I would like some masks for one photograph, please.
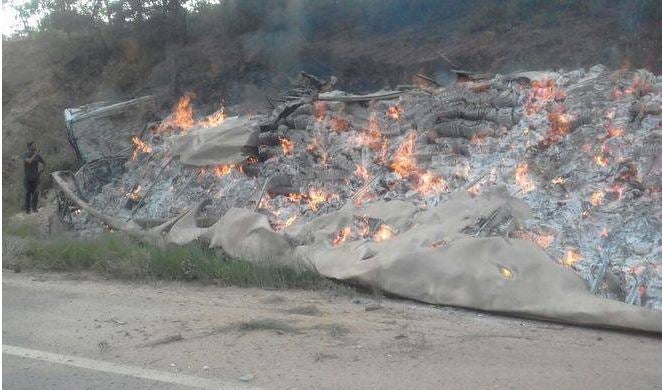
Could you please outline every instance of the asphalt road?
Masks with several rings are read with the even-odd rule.
[[[340,388],[385,389],[415,388],[420,389],[661,389],[661,337],[616,332],[489,315],[466,310],[425,305],[409,301],[391,300],[363,296],[358,298],[332,292],[290,291],[271,291],[173,283],[133,283],[86,278],[76,275],[15,273],[3,271],[3,341],[2,369],[3,389],[335,389]],[[378,300],[382,308],[367,311]]]

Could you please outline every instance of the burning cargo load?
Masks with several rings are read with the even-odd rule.
[[[196,121],[187,95],[169,117],[142,133],[129,159],[87,162],[74,174],[56,173],[55,180],[75,205],[63,218],[75,230],[113,228],[159,244],[183,244],[196,240],[247,260],[309,265],[326,277],[352,281],[405,297],[436,304],[446,304],[573,323],[661,332],[661,78],[645,71],[609,71],[598,65],[588,71],[554,72],[522,72],[469,81],[444,88],[429,85],[363,96],[301,89],[288,92],[284,102],[269,115],[226,118],[222,111]]]

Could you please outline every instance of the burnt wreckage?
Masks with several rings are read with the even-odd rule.
[[[164,121],[148,123],[150,97],[114,105],[120,111],[137,110],[132,114],[98,106],[68,113],[69,132],[85,163],[75,172],[53,174],[69,202],[60,215],[72,229],[91,234],[115,228],[158,245],[183,244],[195,240],[251,261],[271,261],[312,267],[325,276],[370,285],[401,296],[432,303],[455,305],[574,323],[660,331],[661,282],[661,78],[646,71],[609,71],[599,64],[586,71],[520,72],[507,75],[474,75],[465,71],[456,84],[442,88],[426,76],[418,75],[416,84],[363,96],[332,90],[337,80],[324,81],[303,73],[304,85],[285,92],[270,115],[228,117],[222,110],[198,120],[191,109],[191,96],[185,96]],[[112,116],[132,118],[132,131],[107,132],[107,124],[92,123],[85,126],[76,114],[99,119],[94,110],[112,122]]]

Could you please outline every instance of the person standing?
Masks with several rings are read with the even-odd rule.
[[[27,152],[23,155],[24,165],[24,184],[26,192],[25,199],[25,207],[26,213],[37,212],[38,200],[38,193],[39,177],[41,173],[39,166],[40,162],[45,169],[45,160],[40,156],[40,151],[35,142],[27,142]]]

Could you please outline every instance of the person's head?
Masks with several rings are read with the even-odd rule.
[[[27,143],[27,147],[28,151],[33,152],[35,152],[37,149],[37,144],[33,141],[31,141]]]

